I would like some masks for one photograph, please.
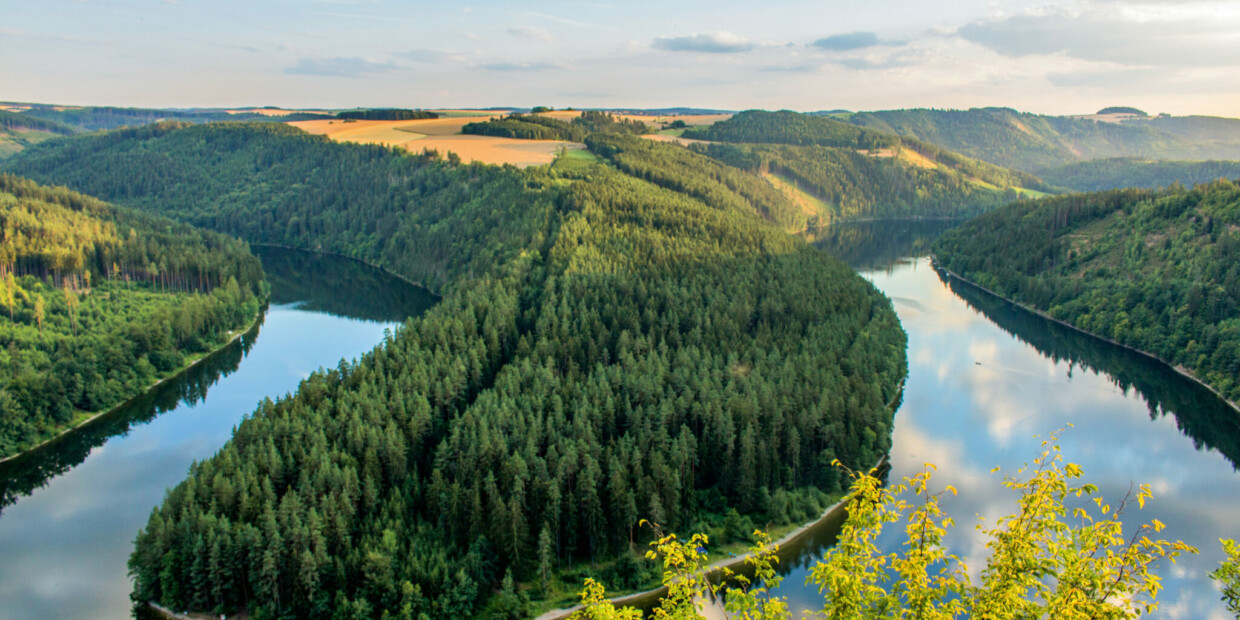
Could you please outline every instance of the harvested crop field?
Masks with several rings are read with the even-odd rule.
[[[333,140],[400,147],[413,152],[436,150],[442,153],[455,152],[463,161],[493,164],[510,164],[520,167],[550,164],[561,150],[575,150],[585,148],[582,144],[572,142],[521,140],[497,137],[459,134],[465,124],[503,115],[498,112],[489,112],[482,116],[457,117],[408,121],[361,121],[351,122],[320,120],[288,123],[309,133],[327,136]]]
[[[393,121],[374,121],[360,120],[352,122],[346,122],[342,120],[320,120],[292,122],[288,124],[313,134],[325,135],[334,140],[395,145],[420,137],[433,136],[446,136],[459,134],[464,125],[473,122],[478,122],[500,116],[500,112],[482,115],[432,119]]]
[[[585,149],[584,144],[562,141],[528,140],[472,135],[454,135],[450,136],[434,136],[401,145],[409,151],[419,152],[428,148],[442,152],[454,152],[466,162],[478,162],[497,165],[510,164],[520,167],[550,164],[562,150],[571,151]]]
[[[733,114],[695,115],[646,115],[624,114],[615,114],[619,118],[641,121],[656,127],[660,127],[665,124],[669,124],[677,120],[683,121],[685,124],[693,126],[710,125],[731,118]]]

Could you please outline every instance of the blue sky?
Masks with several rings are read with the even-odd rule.
[[[144,106],[436,107],[499,106],[786,108],[801,110],[1003,106],[1044,113],[1087,113],[1108,105],[1133,105],[1154,113],[1240,115],[1240,2],[1176,0],[1062,0],[1034,3],[1023,0],[973,0],[930,2],[911,0],[747,2],[663,1],[494,1],[436,2],[377,0],[0,0],[0,100]]]

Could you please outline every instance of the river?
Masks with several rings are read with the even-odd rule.
[[[891,478],[917,473],[925,462],[936,463],[935,486],[954,485],[961,495],[944,499],[944,506],[959,522],[947,542],[975,568],[984,563],[984,542],[973,529],[978,514],[990,521],[1013,510],[1014,495],[1002,487],[1002,474],[988,474],[994,466],[1011,473],[1036,455],[1040,437],[1073,424],[1062,436],[1063,452],[1108,499],[1118,502],[1133,484],[1150,483],[1156,498],[1125,518],[1130,525],[1156,518],[1167,524],[1164,537],[1181,539],[1202,549],[1201,555],[1159,567],[1165,582],[1158,618],[1228,618],[1207,574],[1219,564],[1219,537],[1240,537],[1240,416],[1208,391],[1144,356],[1089,338],[956,283],[948,284],[931,268],[927,255],[930,241],[950,225],[940,222],[839,225],[819,246],[844,258],[892,299],[909,338],[909,373],[894,429]],[[210,456],[230,437],[233,427],[263,398],[288,394],[309,372],[371,349],[403,317],[419,314],[434,301],[428,293],[353,261],[274,249],[259,249],[273,289],[273,302],[258,330],[127,408],[26,458],[0,466],[0,618],[128,618],[130,583],[124,567],[135,535],[167,488],[180,481],[192,461]],[[784,582],[777,592],[798,612],[820,606],[817,589],[805,585],[809,567],[831,541],[832,527],[821,527],[783,560]],[[893,549],[898,537],[886,536],[880,542]]]
[[[943,223],[875,223],[841,227],[819,246],[845,259],[892,300],[908,337],[909,374],[894,428],[891,481],[915,474],[928,462],[937,465],[934,486],[955,485],[960,496],[944,496],[943,505],[958,524],[946,541],[975,571],[985,563],[985,540],[974,529],[979,514],[989,523],[1015,510],[1015,494],[1003,487],[1002,478],[1037,456],[1041,438],[1069,425],[1059,441],[1066,461],[1078,463],[1107,500],[1117,504],[1134,484],[1150,483],[1155,496],[1142,511],[1133,506],[1125,517],[1126,531],[1155,517],[1167,525],[1161,537],[1182,540],[1199,548],[1202,554],[1158,566],[1165,586],[1155,618],[1230,619],[1208,574],[1222,559],[1219,537],[1240,538],[1240,415],[1207,390],[1153,360],[1052,323],[955,281],[949,284],[931,267],[927,254],[930,240],[943,231]],[[817,609],[823,601],[816,588],[805,584],[811,566],[832,536],[819,535],[818,543],[783,561],[784,582],[775,594],[787,597],[794,612]],[[892,552],[902,539],[897,533],[880,537],[880,545]]]
[[[293,391],[313,371],[370,350],[407,317],[419,315],[437,300],[432,294],[379,270],[348,259],[273,248],[256,248],[272,288],[271,303],[257,328],[180,376],[88,426],[22,458],[0,465],[0,620],[129,618],[131,582],[125,566],[136,534],[168,488],[183,480],[191,463],[211,456],[231,437],[233,429],[263,398],[278,398]]]

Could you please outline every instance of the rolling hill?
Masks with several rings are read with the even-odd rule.
[[[1205,117],[1171,117],[1135,118],[1122,122],[1106,122],[1077,117],[1036,115],[1005,108],[975,108],[966,110],[913,109],[855,113],[847,116],[847,122],[857,126],[919,139],[971,157],[1009,168],[1033,172],[1084,160],[1119,157],[1174,160],[1240,159],[1240,120]]]
[[[967,217],[989,210],[1024,195],[1038,195],[1054,189],[1032,174],[1010,170],[962,156],[926,142],[856,126],[827,117],[785,111],[773,112],[750,110],[708,127],[685,130],[684,139],[709,141],[705,144],[691,144],[691,148],[735,167],[760,175],[782,190],[821,225],[843,220],[924,217]]]

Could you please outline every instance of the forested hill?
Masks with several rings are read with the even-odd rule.
[[[162,123],[76,138],[43,148],[32,148],[7,163],[9,169],[38,180],[61,183],[82,191],[257,242],[342,254],[378,264],[438,291],[465,274],[482,274],[545,242],[547,222],[531,214],[549,208],[540,193],[525,191],[525,178],[500,169],[480,166],[455,168],[418,156],[399,156],[381,146],[344,147],[279,123],[228,123],[194,126],[184,123]]]
[[[222,343],[232,331],[253,322],[262,294],[262,269],[243,243],[216,233],[208,233],[159,217],[117,209],[95,199],[60,188],[45,187],[8,175],[0,176],[0,346],[0,457],[10,456],[56,434],[90,412],[102,411],[141,393],[156,380],[181,367],[187,356],[200,354]]]
[[[1079,162],[1045,170],[1039,173],[1048,183],[1080,191],[1098,191],[1131,187],[1150,189],[1166,187],[1176,184],[1191,186],[1220,179],[1240,179],[1240,161],[1155,161],[1133,158],[1114,158]]]
[[[935,245],[939,264],[1004,296],[1032,306],[1084,330],[1155,355],[1172,364],[1185,367],[1232,401],[1240,400],[1240,216],[1240,188],[1225,180],[1186,189],[1176,188],[1160,191],[1130,189],[1019,202],[971,221],[941,237]]]
[[[990,210],[1030,192],[1049,191],[1050,187],[1031,174],[1009,170],[965,157],[925,142],[858,127],[826,117],[784,111],[772,112],[749,110],[709,127],[686,130],[683,137],[713,142],[693,145],[693,149],[723,162],[761,176],[787,193],[815,222],[824,225],[836,220],[923,217],[966,217]]]
[[[597,132],[638,135],[648,133],[649,129],[644,122],[628,119],[618,119],[610,113],[586,110],[581,115],[567,121],[539,114],[526,114],[514,113],[504,117],[481,122],[470,123],[463,126],[462,133],[469,134],[536,140],[560,140],[582,142],[590,133]]]
[[[965,155],[1001,166],[1033,172],[1083,160],[1118,157],[1177,160],[1240,159],[1240,121],[1205,117],[1184,117],[1137,119],[1116,123],[1063,116],[1046,116],[1019,112],[1006,108],[976,108],[967,110],[913,109],[855,113],[848,117],[848,122],[861,127],[919,139]]]
[[[514,169],[449,163],[375,147],[331,143],[286,128],[227,125],[182,128],[171,126],[77,138],[20,155],[15,167],[254,239],[343,252],[437,284],[444,300],[355,363],[312,375],[290,399],[263,404],[216,456],[198,465],[152,514],[131,558],[138,601],[157,600],[174,607],[229,613],[247,604],[253,616],[467,617],[483,604],[507,572],[535,584],[529,594],[547,596],[557,567],[627,554],[651,535],[637,520],[650,519],[668,529],[744,533],[752,525],[809,519],[830,501],[823,493],[840,487],[835,457],[854,468],[868,468],[890,446],[891,402],[905,370],[904,337],[888,301],[852,271],[762,219],[751,204],[718,193],[738,191],[716,178],[703,193],[636,176],[661,154],[632,148],[621,155],[632,171],[566,156],[549,168]],[[635,585],[633,570],[608,572],[608,585]],[[575,593],[582,573],[567,574]]]

